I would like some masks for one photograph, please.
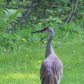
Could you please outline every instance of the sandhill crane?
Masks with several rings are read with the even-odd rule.
[[[42,30],[36,31],[31,33],[41,32],[48,33],[50,35],[49,38],[48,42],[47,43],[46,50],[45,59],[42,63],[40,71],[40,76],[41,84],[59,84],[60,81],[62,77],[63,73],[63,65],[61,61],[55,54],[52,48],[52,40],[54,36],[54,31],[51,27],[47,27]]]

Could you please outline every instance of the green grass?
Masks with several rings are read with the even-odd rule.
[[[28,46],[24,48],[18,49],[18,51],[12,51],[8,52],[8,51],[5,53],[0,53],[0,81],[2,81],[2,84],[40,84],[40,69],[41,63],[38,63],[39,60],[43,61],[45,58],[45,51],[46,43],[41,44],[40,42],[40,44],[36,44],[36,45],[33,44],[32,46]],[[62,79],[60,83],[61,84],[83,84],[84,82],[84,40],[80,39],[82,37],[78,37],[77,35],[77,37],[71,40],[71,38],[67,39],[69,40],[64,42],[60,41],[61,42],[54,41],[54,43],[52,44],[54,51],[61,60],[63,63],[64,71]],[[28,57],[25,56],[28,55]],[[31,64],[30,62],[31,60]],[[79,41],[80,40],[82,41]]]
[[[8,42],[7,42],[5,41],[7,43],[6,48],[11,50],[9,52],[8,50],[4,52],[4,48],[0,48],[0,81],[3,84],[40,84],[40,71],[41,63],[38,63],[38,61],[43,61],[45,59],[45,55],[46,43],[43,42],[47,39],[46,38],[40,42],[40,37],[42,37],[46,35],[44,34],[38,34],[30,35],[30,37],[33,37],[33,41],[32,39],[27,40],[24,42],[23,43],[22,38],[23,38],[27,39],[27,33],[28,33],[27,31],[25,35],[23,31],[22,34],[21,34],[21,30],[19,33],[22,35],[24,36],[22,37],[18,34],[14,34],[17,36],[18,36],[21,38],[13,38],[16,40],[13,46],[12,41],[12,39],[10,42],[9,34],[8,38],[9,38]],[[70,31],[70,30],[65,31],[61,31],[61,30],[57,28],[55,31],[56,32],[55,36],[53,40],[54,42],[52,43],[53,49],[56,54],[61,60],[63,62],[63,66],[64,70],[62,79],[60,83],[61,84],[83,84],[84,82],[84,32],[83,34],[84,30],[83,28],[82,30],[77,28],[78,33]],[[10,43],[12,44],[8,47],[8,43],[10,44]],[[9,47],[11,47],[12,45],[13,47],[13,49]],[[4,43],[4,42],[2,44],[6,45]],[[21,42],[20,44],[18,43]],[[28,54],[28,58],[27,56]],[[31,32],[31,29],[30,30]],[[78,36],[79,35],[81,36]],[[1,47],[1,44],[0,46]]]

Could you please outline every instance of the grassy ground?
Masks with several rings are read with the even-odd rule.
[[[33,44],[30,46],[31,45],[21,48],[21,47],[16,51],[17,50],[10,51],[10,50],[4,53],[5,52],[1,52],[0,55],[0,82],[3,84],[40,84],[40,74],[39,76],[40,71],[40,67],[42,62],[39,61],[43,61],[45,58],[45,51],[46,43],[39,43],[41,44],[35,43],[37,44]],[[52,44],[53,48],[53,49],[56,54],[61,60],[63,63],[64,71],[62,79],[60,83],[61,84],[84,84],[84,41],[82,35],[81,36],[76,35],[76,36],[72,38],[72,37],[62,39],[58,40],[54,40]]]

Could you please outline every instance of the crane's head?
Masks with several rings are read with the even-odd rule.
[[[43,32],[46,33],[50,34],[54,34],[54,30],[50,27],[47,27],[41,30],[32,32],[33,33]]]

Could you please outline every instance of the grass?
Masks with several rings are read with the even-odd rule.
[[[2,51],[0,54],[0,83],[5,84],[40,84],[40,67],[42,62],[45,58],[45,51],[46,43],[43,43],[35,41],[36,42],[31,44],[33,45],[28,45],[19,47],[17,50],[8,50],[5,52]],[[69,35],[71,34],[65,34],[66,36],[62,38],[59,37],[59,38],[55,36],[52,43],[53,49],[56,54],[61,60],[63,62],[63,66],[64,70],[62,79],[60,83],[61,84],[83,84],[84,82],[84,39],[83,41],[84,37],[83,33],[80,34],[82,35],[78,35],[74,33],[75,34]],[[41,63],[38,63],[38,61],[41,61]],[[38,39],[37,36],[36,39]],[[34,37],[36,36],[35,34]]]
[[[40,79],[39,75],[41,63],[38,63],[38,61],[43,61],[44,59],[45,53],[45,49],[46,45],[45,42],[42,46],[42,44],[38,44],[37,46],[29,46],[26,48],[20,49],[16,52],[17,51],[8,51],[5,53],[1,53],[0,56],[0,81],[2,81],[2,84],[40,84]],[[81,38],[77,39],[76,41],[76,39],[69,42],[70,41],[66,42],[55,42],[54,40],[53,47],[53,48],[58,57],[62,60],[64,66],[64,70],[63,77],[60,83],[61,84],[83,84],[84,82],[84,61],[83,63],[84,59],[84,44],[82,40],[80,43],[79,39]],[[28,55],[28,57],[25,56]]]

